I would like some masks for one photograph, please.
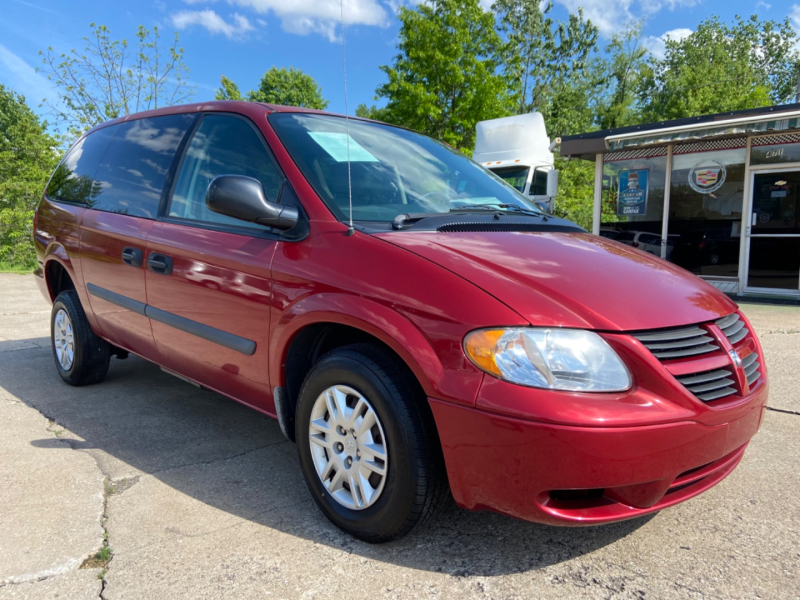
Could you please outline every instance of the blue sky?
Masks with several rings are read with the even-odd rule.
[[[80,38],[88,33],[91,21],[109,26],[113,36],[132,38],[137,25],[158,26],[165,32],[179,30],[192,83],[197,85],[197,100],[211,99],[223,74],[237,82],[243,92],[255,87],[262,73],[273,66],[296,67],[312,75],[320,85],[332,111],[344,112],[341,45],[339,39],[339,0],[0,0],[0,82],[25,95],[35,111],[42,97],[55,98],[55,92],[44,76],[34,70],[41,63],[37,52],[51,45],[58,53],[82,46]],[[645,19],[645,44],[658,54],[665,35],[684,36],[700,22],[714,14],[729,22],[737,14],[745,16],[755,13],[766,20],[790,17],[800,31],[800,1],[780,0],[555,0],[554,16],[564,18],[579,7],[597,24],[606,39],[632,19]],[[385,80],[378,66],[390,63],[395,53],[399,24],[394,14],[400,4],[414,4],[413,0],[345,0],[348,80],[350,112],[360,103],[372,103],[375,87]],[[480,0],[487,7],[492,0]]]

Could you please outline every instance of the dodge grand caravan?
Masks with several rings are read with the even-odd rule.
[[[333,524],[361,539],[377,543],[402,537],[434,512],[449,491],[459,505],[554,525],[601,524],[658,511],[706,491],[734,470],[759,426],[768,395],[763,353],[751,326],[732,301],[688,272],[629,246],[589,234],[571,223],[543,213],[507,184],[446,145],[399,127],[306,110],[253,103],[209,102],[130,115],[94,128],[71,148],[56,169],[37,210],[34,226],[42,293],[52,302],[52,345],[57,373],[70,385],[96,384],[105,378],[111,357],[142,356],[172,373],[277,418],[286,437],[296,441],[303,475],[315,501]]]

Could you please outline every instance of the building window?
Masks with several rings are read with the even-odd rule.
[[[669,234],[673,247],[670,260],[700,276],[734,277],[738,275],[746,152],[745,148],[720,149],[712,151],[681,153],[679,146],[674,149],[671,179],[669,219]]]
[[[764,165],[773,164],[777,166],[786,163],[793,163],[800,162],[800,137],[795,134],[790,136],[779,136],[788,140],[793,140],[788,143],[765,143],[775,140],[773,137],[767,138],[755,138],[752,143],[751,156],[751,165]]]
[[[667,156],[606,161],[604,165],[603,174],[603,210],[600,234],[605,237],[619,241],[655,255],[661,256],[661,238]]]

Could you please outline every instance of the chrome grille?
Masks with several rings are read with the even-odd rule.
[[[658,332],[635,334],[634,337],[640,341],[660,360],[667,360],[704,354],[715,351],[718,347],[713,338],[706,330],[696,326],[686,328],[666,330]]]
[[[742,364],[747,378],[748,385],[752,386],[759,378],[760,374],[759,370],[760,364],[757,359],[758,357],[756,353],[752,353],[742,360]]]
[[[691,393],[704,402],[708,402],[737,393],[735,386],[736,384],[734,376],[729,368],[722,369],[704,372],[683,376],[679,376],[675,378],[688,389]]]
[[[734,313],[716,321],[716,324],[722,331],[728,339],[731,345],[735,345],[746,337],[749,332],[740,318],[738,314]]]

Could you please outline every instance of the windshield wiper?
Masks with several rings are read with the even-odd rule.
[[[513,204],[507,204],[476,204],[459,206],[451,209],[447,212],[427,213],[405,213],[397,215],[393,220],[392,227],[395,230],[402,230],[417,222],[430,217],[440,216],[455,213],[466,214],[480,212],[491,212],[495,213],[514,212],[527,215],[539,217],[546,221],[548,220],[548,215]]]
[[[398,215],[393,219],[392,226],[394,230],[400,230],[404,229],[412,224],[429,217],[440,216],[449,213],[404,213]]]
[[[523,214],[540,217],[547,222],[548,218],[547,215],[535,210],[529,209],[513,204],[504,203],[502,204],[484,204],[464,205],[451,209],[450,212],[468,212],[472,211],[501,212],[517,212]]]

